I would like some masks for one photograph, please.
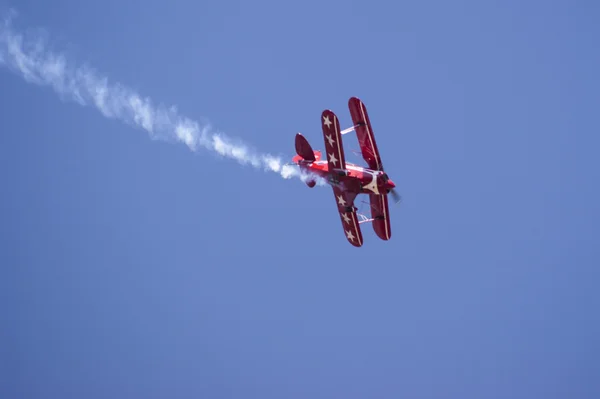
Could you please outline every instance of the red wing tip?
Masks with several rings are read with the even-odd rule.
[[[352,245],[356,247],[361,247],[363,243],[361,237],[356,237],[356,239],[354,240],[350,240],[347,236],[347,241]]]
[[[359,104],[363,103],[362,100],[361,100],[357,97],[351,97],[348,102],[350,103],[348,104],[352,104],[354,103]]]

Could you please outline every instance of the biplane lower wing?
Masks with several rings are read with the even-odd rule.
[[[391,230],[387,194],[369,194],[373,228],[378,237],[384,240],[389,240],[391,236]]]
[[[335,186],[332,186],[335,197],[338,210],[346,238],[354,247],[361,247],[363,243],[363,239],[356,210],[357,210],[353,203],[356,196],[357,195],[346,192]]]
[[[330,171],[338,170],[345,171],[346,165],[339,120],[335,114],[330,110],[324,110],[322,113],[322,119],[321,119],[325,145],[326,158],[328,162],[328,166]]]
[[[350,98],[348,103],[349,109],[360,146],[363,158],[372,170],[383,170],[383,167],[375,139],[369,118],[365,105],[361,100],[355,97]]]

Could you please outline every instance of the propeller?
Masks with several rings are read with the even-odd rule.
[[[389,193],[390,193],[395,203],[398,204],[402,201],[402,198],[398,193],[394,187],[393,189],[391,189]]]

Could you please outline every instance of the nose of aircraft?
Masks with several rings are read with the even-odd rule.
[[[392,189],[396,187],[395,183],[390,179],[388,179],[387,183],[386,183],[388,187],[388,188]]]

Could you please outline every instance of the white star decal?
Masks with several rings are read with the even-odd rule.
[[[350,224],[351,219],[350,219],[346,213],[344,213],[343,212],[342,217],[345,223]]]
[[[329,161],[335,165],[333,166],[337,166],[337,162],[338,160],[336,159],[334,154],[332,153],[333,154],[329,154]]]
[[[343,197],[344,196],[341,195],[337,196],[338,202],[340,205],[345,206],[346,202]]]
[[[346,231],[347,236],[350,241],[354,241],[354,237],[355,238],[351,230],[347,230],[349,231]]]
[[[332,123],[329,118],[329,115],[327,115],[323,117],[324,121],[323,120],[324,125],[326,125],[328,129],[329,129]]]
[[[329,145],[333,147],[333,143],[336,141],[333,140],[331,135],[326,135],[326,139],[328,140],[329,144]]]

